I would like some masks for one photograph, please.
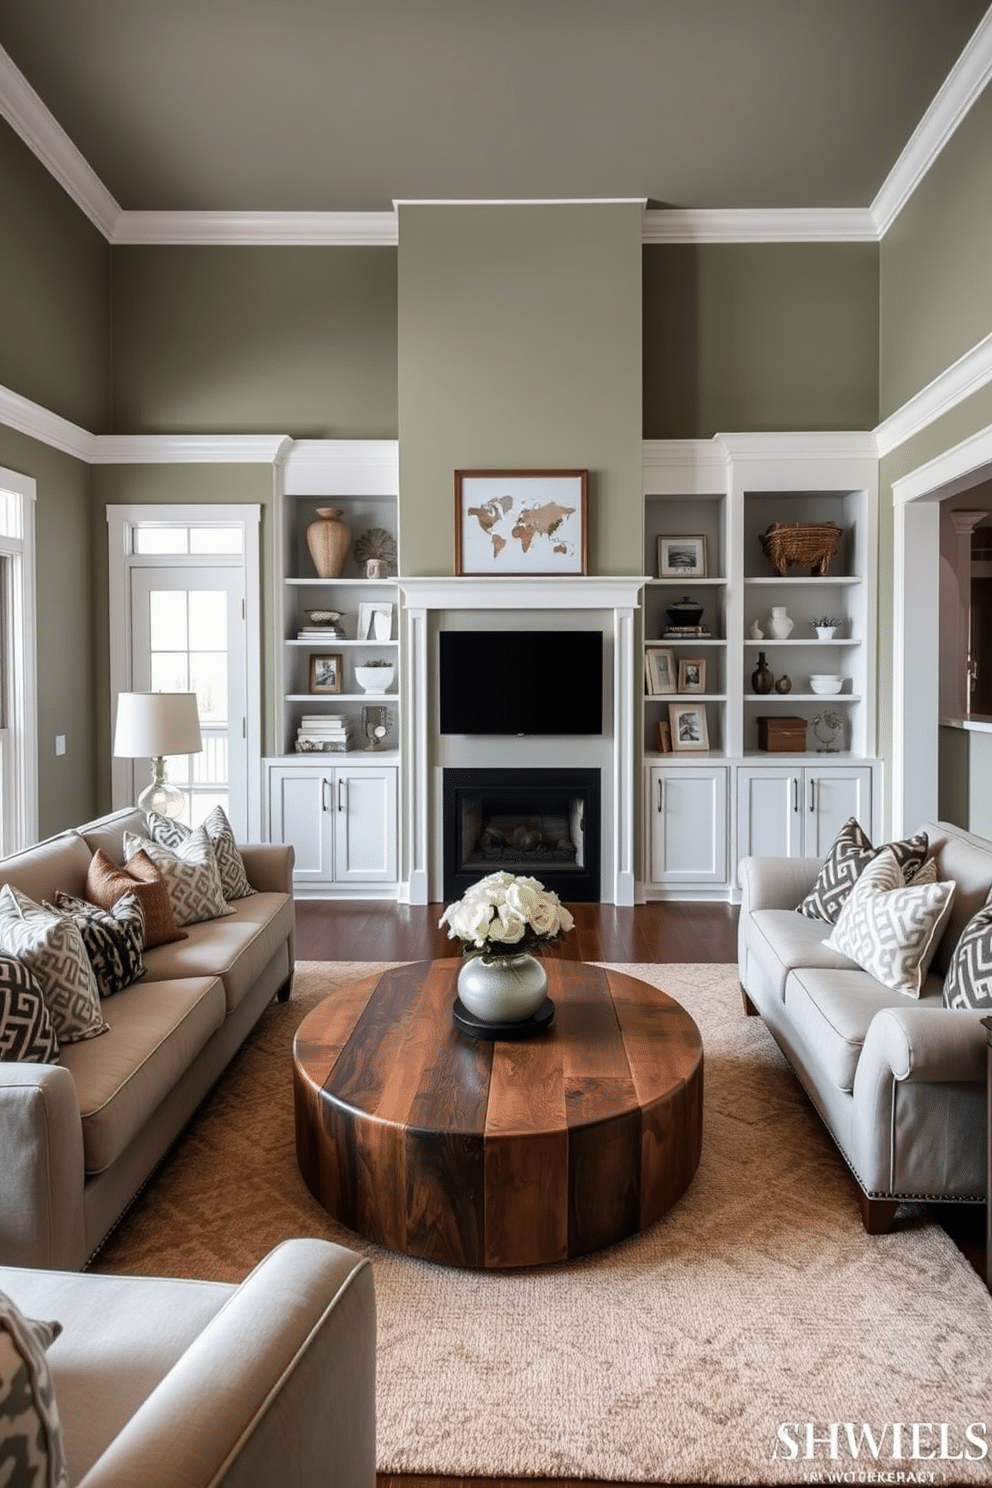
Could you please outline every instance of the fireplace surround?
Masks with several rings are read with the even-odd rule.
[[[491,872],[504,871],[534,877],[565,901],[598,902],[600,898],[600,770],[595,768],[445,768],[443,770],[443,869],[444,899],[458,899],[471,885]]]

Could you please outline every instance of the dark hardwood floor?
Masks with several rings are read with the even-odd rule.
[[[549,952],[571,959],[614,962],[737,962],[737,909],[729,905],[678,901],[623,908],[602,904],[570,904],[576,923],[575,931]],[[380,901],[296,901],[297,956],[301,960],[378,961],[434,959],[458,954],[458,946],[437,926],[444,905],[410,906]],[[983,1279],[986,1273],[985,1212],[982,1206],[934,1206],[935,1215]],[[521,1488],[522,1480],[438,1477],[378,1474],[376,1488]],[[527,1488],[610,1488],[589,1480],[527,1480]]]

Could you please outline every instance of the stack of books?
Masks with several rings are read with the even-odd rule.
[[[709,638],[711,633],[708,627],[701,625],[688,625],[686,626],[669,626],[663,634],[662,639],[684,639]]]
[[[343,631],[338,624],[330,622],[326,624],[306,624],[299,627],[297,635],[297,640],[340,639],[343,635]]]
[[[297,734],[296,747],[297,752],[347,752],[352,746],[352,722],[347,716],[340,714],[320,714],[316,715],[303,715]]]

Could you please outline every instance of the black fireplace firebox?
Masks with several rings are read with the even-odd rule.
[[[505,871],[536,878],[565,901],[600,902],[600,769],[529,769],[447,768],[443,772],[443,890],[446,903],[459,898],[473,883],[493,872]]]

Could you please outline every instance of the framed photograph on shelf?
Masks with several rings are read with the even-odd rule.
[[[652,696],[675,693],[677,684],[677,672],[674,653],[670,648],[648,648],[645,652],[645,674],[647,693]]]
[[[659,536],[658,541],[658,578],[703,578],[707,576],[706,548],[706,537],[700,536]]]
[[[341,692],[343,671],[341,653],[335,654],[315,654],[310,656],[309,675],[309,691],[313,694],[337,694]]]
[[[705,706],[701,704],[672,703],[668,704],[673,752],[694,751],[705,751],[709,749],[708,731]]]
[[[455,477],[455,573],[459,575],[579,575],[587,573],[588,509],[588,470],[456,470]]]
[[[377,601],[360,603],[356,634],[356,639],[361,640],[384,641],[390,640],[392,635],[392,617],[393,607],[391,603]]]
[[[702,693],[706,691],[706,660],[698,658],[681,658],[678,664],[678,693]]]
[[[666,721],[659,721],[657,728],[658,738],[658,748],[659,752],[667,754],[673,752],[672,747],[672,736],[670,723]]]

